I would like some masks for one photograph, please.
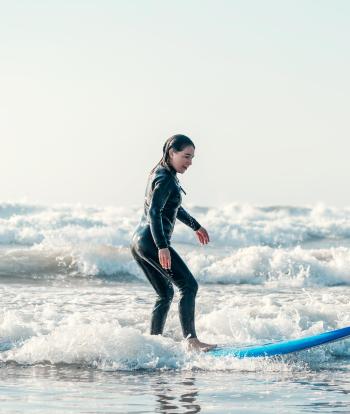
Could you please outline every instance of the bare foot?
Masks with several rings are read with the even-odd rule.
[[[201,351],[206,352],[216,347],[218,345],[214,344],[209,344],[199,341],[198,338],[190,338],[187,340],[188,348],[189,350],[194,351]]]

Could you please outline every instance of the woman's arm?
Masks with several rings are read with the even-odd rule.
[[[164,232],[161,215],[164,207],[168,199],[171,192],[171,177],[162,176],[157,179],[151,197],[149,209],[150,225],[151,233],[155,243],[158,249],[168,248],[168,244],[165,237]]]
[[[180,206],[177,212],[177,219],[178,219],[186,225],[193,229],[193,230],[197,231],[201,226],[182,206]]]

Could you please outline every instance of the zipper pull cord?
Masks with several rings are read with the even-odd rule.
[[[180,182],[178,178],[178,177],[175,176],[176,182],[179,187],[182,192],[183,190],[183,192],[186,196],[186,192],[185,191],[180,184]]]

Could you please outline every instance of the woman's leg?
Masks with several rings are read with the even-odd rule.
[[[171,280],[179,289],[181,295],[179,303],[179,315],[184,338],[197,338],[195,327],[195,300],[198,289],[198,284],[187,266],[177,252],[170,246],[169,248],[171,256],[171,269],[166,270]]]
[[[198,284],[189,269],[174,248],[169,246],[171,261],[170,269],[164,269],[159,262],[158,251],[149,228],[146,227],[135,232],[130,248],[135,259],[139,263],[146,276],[158,294],[160,299],[163,298],[164,306],[160,308],[160,315],[162,315],[162,309],[165,314],[165,308],[169,309],[170,304],[169,297],[174,295],[170,281],[176,286],[179,288],[181,296],[179,303],[179,311],[182,330],[184,337],[197,338],[195,327],[195,300],[198,288]],[[168,302],[168,307],[164,304]],[[163,315],[165,321],[166,315]]]
[[[184,337],[188,339],[189,345],[191,349],[204,350],[208,350],[216,346],[204,343],[198,340],[195,329],[195,299],[198,288],[198,284],[186,265],[176,251],[171,247],[169,247],[171,258],[171,269],[166,270],[161,267],[158,256],[158,250],[152,241],[145,238],[141,243],[142,250],[137,242],[131,246],[132,254],[143,270],[146,276],[150,281],[158,294],[159,281],[171,281],[179,288],[181,295],[179,303],[179,310],[180,320]],[[153,313],[152,320],[152,329],[156,332],[161,333],[164,325],[167,313],[161,306],[162,314]],[[164,286],[160,288],[161,293],[166,291],[166,287]],[[154,308],[157,309],[158,300]],[[171,283],[166,286],[171,286]],[[171,296],[173,295],[173,290]]]
[[[174,292],[171,282],[165,277],[153,266],[145,260],[137,253],[136,249],[132,247],[131,250],[133,257],[140,267],[158,295],[157,299],[152,312],[151,325],[151,335],[163,334],[164,327],[169,309],[173,298]]]
[[[171,257],[171,269],[165,269],[160,265],[158,255],[158,250],[155,245],[151,242],[146,243],[146,238],[141,245],[142,249],[138,244],[132,246],[133,255],[140,265],[160,297],[166,296],[166,285],[170,290],[171,282],[175,284],[179,289],[181,296],[179,303],[179,313],[181,325],[184,337],[197,338],[195,327],[195,299],[198,288],[198,284],[187,266],[175,250],[170,245],[169,249]],[[167,286],[166,280],[170,282]]]

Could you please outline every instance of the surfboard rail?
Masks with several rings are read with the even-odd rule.
[[[265,357],[280,355],[301,351],[303,350],[344,339],[350,336],[350,326],[339,329],[297,339],[287,340],[264,344],[242,347],[235,347],[227,345],[225,346],[219,346],[206,352],[211,355],[220,357],[225,356],[230,356],[238,358]]]

